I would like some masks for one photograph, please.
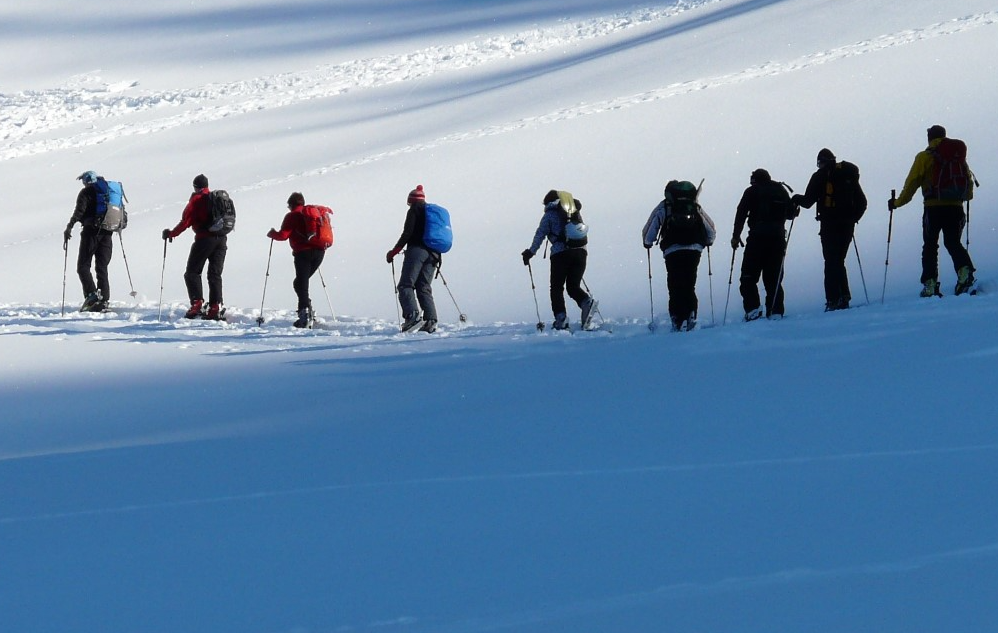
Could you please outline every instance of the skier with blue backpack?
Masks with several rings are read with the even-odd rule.
[[[402,269],[397,286],[398,298],[402,311],[401,332],[416,330],[429,333],[436,332],[438,318],[432,294],[431,284],[442,261],[442,254],[449,251],[452,245],[452,230],[448,211],[441,206],[427,203],[423,186],[419,185],[407,195],[408,209],[402,233],[396,244],[386,255],[386,262],[393,263],[394,257],[405,249]]]
[[[524,265],[528,266],[530,260],[540,248],[545,238],[551,243],[550,272],[550,298],[554,316],[553,329],[566,331],[570,326],[566,310],[565,291],[574,300],[581,310],[581,325],[583,329],[591,329],[593,317],[598,310],[598,302],[581,287],[587,263],[588,228],[583,221],[580,212],[583,204],[566,191],[550,190],[543,199],[544,211],[530,247],[521,253]]]
[[[93,171],[87,170],[76,178],[83,183],[83,187],[78,194],[74,211],[64,232],[64,249],[68,248],[74,226],[78,221],[82,226],[77,264],[77,272],[82,284],[84,300],[80,312],[102,312],[107,309],[110,293],[108,274],[108,266],[113,254],[113,235],[127,226],[127,215],[124,209],[125,196],[120,182],[108,181]],[[96,284],[91,271],[92,264],[96,273]]]

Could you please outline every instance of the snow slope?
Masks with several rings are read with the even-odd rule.
[[[619,1],[325,2],[106,3],[87,12],[62,0],[0,8],[0,173],[10,186],[0,237],[0,630],[7,631],[935,631],[990,631],[998,627],[994,370],[996,295],[918,300],[920,238],[915,204],[896,211],[886,276],[887,196],[898,187],[933,122],[967,140],[981,187],[972,209],[971,252],[989,291],[998,267],[991,179],[998,154],[991,112],[998,12],[984,0],[895,4],[855,0],[694,0],[645,6]],[[823,315],[820,246],[807,211],[795,224],[787,265],[787,320],[741,324],[737,287],[729,306],[727,230],[750,171],[762,166],[800,190],[825,146],[861,167],[871,207],[856,236],[871,305]],[[699,282],[702,329],[687,335],[651,334],[648,271],[638,232],[670,178],[705,179],[703,199],[722,237]],[[605,328],[595,333],[538,333],[529,279],[517,255],[533,236],[544,191],[567,188],[583,201],[592,231],[588,283],[601,300]],[[457,242],[443,269],[459,308],[437,280],[440,335],[398,336],[391,273],[383,258],[400,233],[406,193],[417,183],[452,212]],[[70,242],[66,315],[61,314],[63,230],[85,168],[125,181],[131,221],[112,263],[113,312],[81,316]],[[232,193],[240,212],[225,271],[228,324],[185,322],[182,274],[190,233],[163,249],[160,231],[178,220],[195,174]],[[274,248],[262,327],[256,327],[267,265],[267,228],[279,223],[291,190],[335,209],[336,242],[323,267],[330,302],[317,278],[312,295],[323,321],[310,333],[292,330],[291,258],[283,243]],[[653,260],[655,316],[665,313],[664,268]],[[542,320],[548,321],[545,261],[534,260]],[[860,269],[849,257],[855,304],[863,303]],[[955,282],[945,251],[940,257],[944,291]]]

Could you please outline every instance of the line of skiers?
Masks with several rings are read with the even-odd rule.
[[[790,195],[790,186],[774,180],[766,169],[755,169],[737,207],[731,241],[733,272],[736,249],[745,246],[739,282],[745,321],[784,316],[783,274],[789,234],[784,227],[798,217],[801,209],[815,206],[823,257],[826,312],[849,308],[851,296],[845,262],[856,227],[869,205],[855,164],[839,160],[827,147],[817,154],[817,166],[803,194]],[[947,138],[945,128],[935,124],[927,130],[928,147],[916,156],[899,196],[892,196],[887,205],[893,222],[893,211],[911,201],[920,188],[924,201],[921,297],[939,296],[938,245],[940,232],[957,274],[956,295],[976,292],[975,269],[966,248],[960,242],[976,180],[966,163],[966,146],[961,140]],[[678,332],[696,328],[698,304],[695,288],[702,251],[715,243],[715,223],[698,202],[700,188],[687,181],[671,180],[642,230],[642,243],[650,258],[650,248],[658,243],[665,261],[671,325]],[[435,332],[438,320],[431,285],[452,242],[449,214],[442,206],[428,203],[421,184],[407,194],[408,209],[402,234],[385,259],[394,266],[394,257],[405,250],[400,278],[396,285],[402,331]],[[194,191],[175,228],[162,230],[163,241],[171,241],[191,227],[195,234],[184,276],[191,305],[185,318],[224,319],[222,275],[227,247],[227,235],[235,226],[235,208],[225,190],[210,191],[207,178],[202,173],[193,180]],[[550,297],[554,329],[569,329],[565,291],[581,310],[581,328],[591,329],[599,302],[583,287],[587,260],[588,228],[581,216],[582,203],[569,192],[551,189],[542,199],[543,213],[530,246],[520,254],[526,267],[546,240],[550,245]],[[77,267],[84,293],[83,311],[104,311],[110,296],[107,269],[113,250],[112,235],[127,226],[126,199],[122,185],[86,171],[77,178],[84,183],[64,235],[64,250],[78,221],[83,225]],[[308,285],[333,241],[329,207],[306,205],[303,194],[296,192],[290,195],[281,228],[266,233],[273,240],[289,240],[295,263],[294,289],[298,298],[298,317],[294,327],[312,327],[314,316]],[[205,304],[201,276],[207,262],[209,297]],[[758,288],[761,276],[767,301],[763,305]],[[748,233],[744,243],[740,237],[747,223]],[[89,268],[95,264],[96,284]]]

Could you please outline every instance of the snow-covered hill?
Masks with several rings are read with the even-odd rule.
[[[997,252],[992,176],[998,169],[992,109],[998,11],[984,0],[894,3],[853,0],[692,0],[641,6],[615,0],[366,3],[245,1],[109,3],[89,8],[55,0],[0,8],[0,171],[9,193],[0,227],[0,631],[240,632],[343,631],[989,631],[998,628],[998,521],[994,376]],[[805,213],[795,224],[787,264],[787,320],[743,324],[726,241],[737,200],[757,166],[802,189],[823,146],[860,166],[871,207],[856,233],[863,269],[850,257],[855,310],[824,314],[817,226]],[[935,122],[967,141],[981,187],[971,209],[971,250],[987,292],[975,297],[917,298],[921,236],[917,204],[895,212],[888,268],[886,202]],[[518,255],[534,233],[545,191],[568,188],[584,202],[592,233],[587,281],[601,301],[604,328],[593,333],[538,333],[529,276]],[[702,199],[721,236],[700,276],[701,329],[688,334],[649,333],[648,320],[665,312],[664,268],[654,260],[651,296],[639,230],[670,178],[705,179]],[[401,232],[405,194],[418,183],[452,212],[457,242],[434,289],[443,324],[438,335],[398,336],[391,272],[383,257]],[[224,272],[229,323],[185,322],[183,274],[190,233],[163,248],[161,229],[176,224],[196,173],[232,193],[240,214]],[[79,315],[74,240],[65,261],[60,239],[85,168],[125,182],[131,220],[112,261],[112,312]],[[312,332],[294,330],[291,254],[278,243],[263,298],[270,228],[279,223],[291,190],[335,209],[336,242],[312,294],[322,322]],[[545,260],[534,262],[542,320],[548,321]],[[943,251],[942,282],[948,296],[955,280]],[[64,262],[68,264],[66,315],[61,306]]]

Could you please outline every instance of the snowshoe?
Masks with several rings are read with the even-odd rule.
[[[745,322],[749,322],[754,321],[759,319],[763,316],[763,312],[761,306],[751,310],[746,313],[744,318]]]
[[[555,330],[569,330],[569,322],[566,313],[560,313],[555,315],[555,319],[551,327]]]

